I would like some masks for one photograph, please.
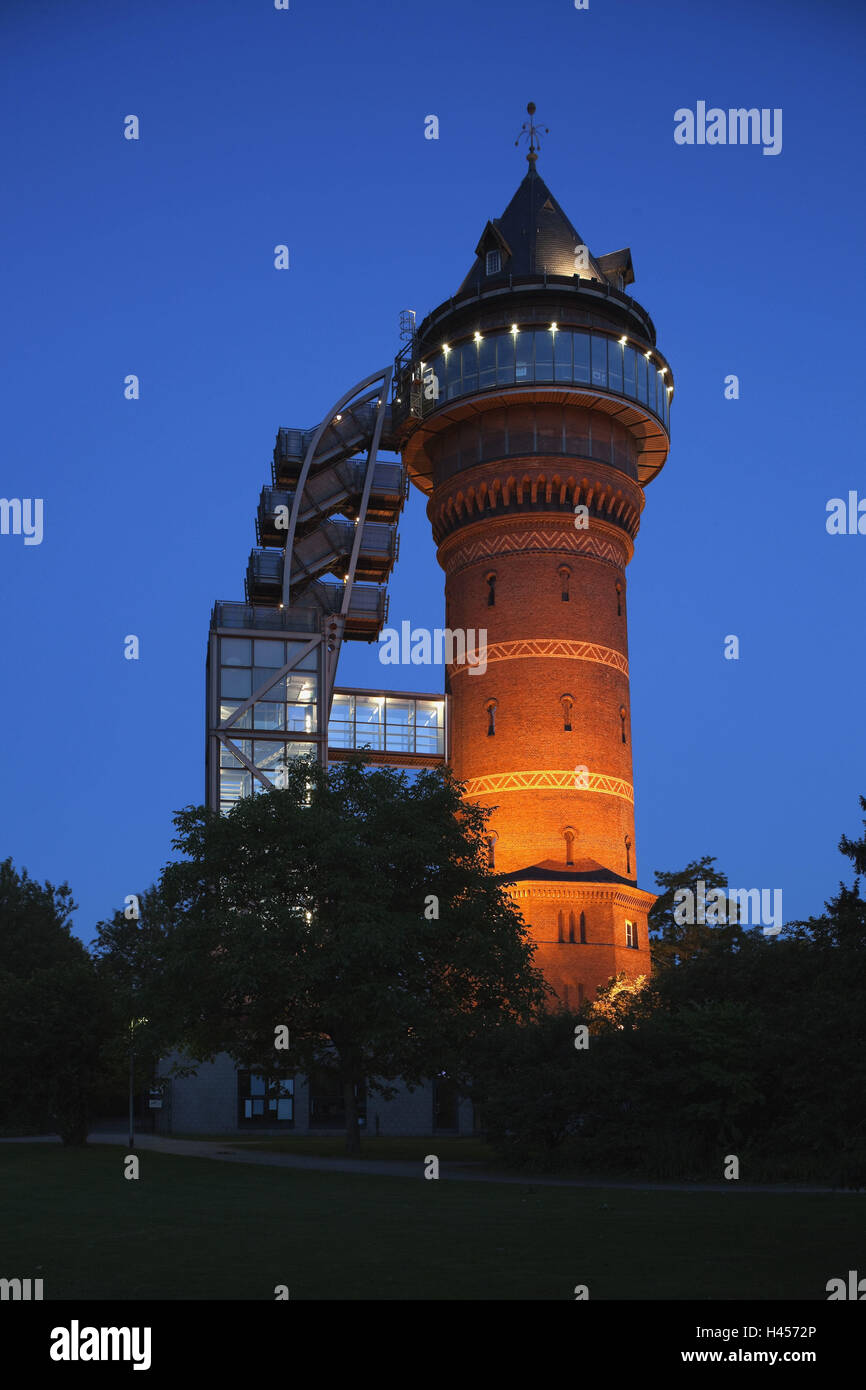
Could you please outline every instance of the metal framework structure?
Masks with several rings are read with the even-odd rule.
[[[258,548],[251,553],[246,575],[246,604],[218,602],[213,609],[208,653],[207,802],[215,808],[278,782],[280,766],[294,754],[313,752],[324,766],[328,761],[328,725],[340,650],[343,640],[376,641],[388,616],[387,581],[398,554],[397,526],[408,488],[403,463],[378,460],[379,448],[387,448],[393,366],[372,373],[340,397],[314,430],[280,429],[276,440],[271,487],[262,490],[257,517]]]
[[[393,369],[389,366],[366,378],[340,398],[312,435],[299,474],[294,494],[285,542],[281,603],[284,610],[291,607],[293,595],[303,590],[314,576],[314,571],[295,550],[299,516],[314,514],[320,524],[326,522],[328,516],[310,483],[312,477],[321,482],[321,473],[334,465],[334,454],[367,446],[367,455],[362,492],[354,522],[354,534],[344,577],[344,591],[339,613],[328,617],[328,638],[325,665],[325,685],[328,709],[333,690],[340,647],[345,634],[362,544],[369,555],[376,549],[375,538],[364,535],[376,461],[386,416]],[[329,569],[337,558],[327,536],[325,550]],[[397,554],[395,543],[384,576],[389,573]],[[388,529],[395,542],[397,524],[395,520]],[[324,563],[320,552],[319,563]]]

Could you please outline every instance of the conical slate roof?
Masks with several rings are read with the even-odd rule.
[[[500,250],[501,272],[515,276],[526,276],[544,272],[553,275],[571,276],[575,274],[603,282],[606,277],[598,261],[586,249],[582,255],[575,254],[585,243],[531,163],[530,168],[501,217],[487,223],[476,250],[476,259],[460,287],[458,294],[491,277],[486,274],[486,256],[489,251]]]

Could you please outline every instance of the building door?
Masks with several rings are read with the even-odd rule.
[[[458,1114],[459,1096],[455,1083],[443,1073],[434,1079],[433,1090],[433,1125],[434,1131],[458,1132]]]
[[[313,1068],[309,1080],[309,1129],[345,1129],[346,1122],[345,1103],[343,1095],[343,1083],[339,1073],[329,1068]],[[366,1124],[366,1087],[361,1085],[355,1088],[359,1127],[363,1128]]]

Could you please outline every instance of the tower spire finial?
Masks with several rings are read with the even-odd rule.
[[[536,109],[535,102],[529,102],[527,106],[527,112],[530,118],[528,122],[524,122],[514,146],[518,146],[521,139],[527,136],[529,141],[529,151],[526,157],[531,169],[534,169],[540,147],[540,132],[549,133],[548,127],[537,126],[533,119]]]

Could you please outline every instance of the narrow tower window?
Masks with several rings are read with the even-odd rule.
[[[579,940],[580,944],[586,944],[586,924],[585,913],[581,911],[579,919]]]
[[[575,915],[572,910],[569,914],[569,943],[575,943]]]
[[[566,566],[560,566],[558,573],[561,583],[561,599],[564,603],[570,601],[570,584],[571,570]]]
[[[495,720],[497,705],[497,700],[491,700],[487,703],[486,708],[488,715],[488,727],[487,732],[488,736],[495,736]]]
[[[638,931],[636,922],[626,921],[626,947],[633,949],[638,949]]]
[[[496,835],[489,835],[486,840],[488,859],[488,866],[492,871],[495,867],[495,849]]]
[[[490,275],[498,273],[501,268],[501,252],[498,250],[491,250],[486,253],[486,274]]]
[[[621,583],[617,582],[615,586],[617,602],[617,615],[622,617],[622,603],[623,591]]]
[[[565,694],[560,697],[560,702],[563,710],[564,726],[564,731],[572,731],[572,714],[574,702],[573,697],[569,694]]]
[[[626,726],[626,720],[627,712],[625,706],[621,706],[619,712],[621,724],[621,737],[623,745],[627,743]]]
[[[626,836],[624,841],[626,853],[626,868],[627,874],[631,874],[630,853],[632,843],[630,837]]]
[[[558,941],[560,944],[564,943],[564,915],[562,911],[559,911],[557,919],[558,929]]]
[[[575,831],[571,826],[565,828],[564,834],[566,853],[566,865],[571,866],[574,862],[574,847]]]
[[[495,606],[495,596],[496,574],[491,573],[486,576],[486,581],[488,588],[487,602],[488,606]]]

